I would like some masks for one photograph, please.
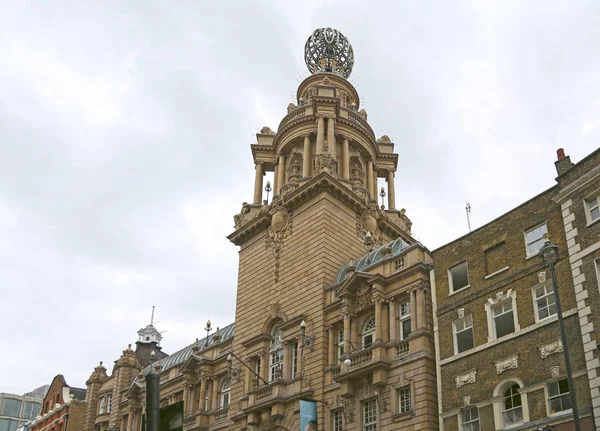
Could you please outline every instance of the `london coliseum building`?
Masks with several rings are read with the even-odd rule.
[[[387,135],[376,138],[354,87],[348,80],[355,58],[348,40],[335,29],[316,29],[305,45],[305,61],[311,73],[298,87],[296,104],[290,104],[276,131],[264,126],[250,147],[256,174],[251,204],[244,203],[228,239],[240,249],[235,322],[168,356],[160,348],[161,335],[151,324],[140,330],[135,350],[128,346],[110,372],[100,362],[87,382],[83,431],[142,431],[145,423],[145,376],[153,366],[160,374],[161,430],[356,430],[531,430],[551,426],[557,431],[574,430],[570,397],[551,286],[536,253],[548,232],[563,251],[557,270],[564,302],[582,429],[600,429],[600,387],[596,309],[600,298],[597,275],[600,271],[600,149],[575,165],[561,152],[557,164],[558,184],[501,217],[431,253],[411,236],[411,222],[396,204],[394,182],[399,157]],[[272,201],[263,200],[265,172],[273,172]],[[387,205],[378,205],[378,177],[387,182]],[[316,405],[316,414],[306,426],[301,405]]]

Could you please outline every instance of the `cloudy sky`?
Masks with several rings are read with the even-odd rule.
[[[554,184],[555,150],[562,146],[575,162],[596,149],[600,141],[600,3],[596,1],[332,1],[117,1],[0,1],[0,308],[1,318],[0,392],[22,393],[49,382],[60,372],[72,386],[82,386],[98,361],[112,363],[150,317],[151,306],[155,304],[159,329],[164,330],[163,350],[172,353],[202,335],[207,318],[220,327],[234,320],[238,248],[226,240],[242,201],[252,199],[254,169],[249,148],[261,126],[276,128],[306,70],[303,60],[304,41],[316,27],[330,26],[341,30],[353,44],[356,60],[352,76],[377,135],[390,135],[400,156],[396,185],[398,206],[406,208],[417,237],[431,250],[467,232],[465,201],[471,202],[473,227],[478,227]]]

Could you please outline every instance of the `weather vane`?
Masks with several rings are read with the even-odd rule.
[[[348,40],[342,33],[337,30],[329,28],[321,28],[315,30],[306,42],[304,52],[305,62],[308,68],[311,73],[326,72],[334,73],[342,76],[347,79],[351,74],[354,62],[354,56],[352,47]]]

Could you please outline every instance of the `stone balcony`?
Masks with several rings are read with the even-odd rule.
[[[188,431],[205,430],[217,425],[224,424],[227,422],[229,415],[229,406],[217,410],[193,413],[186,416],[183,421],[183,430]]]
[[[342,396],[348,397],[352,396],[352,382],[360,379],[371,373],[373,377],[373,385],[386,383],[389,369],[406,358],[412,352],[422,349],[420,337],[410,339],[385,343],[377,343],[367,348],[358,349],[347,354],[342,357],[342,364],[328,369],[331,373],[333,381],[341,384],[342,390]],[[348,359],[351,361],[349,367],[344,363]]]

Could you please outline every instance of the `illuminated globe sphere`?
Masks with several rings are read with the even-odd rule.
[[[306,65],[311,73],[326,72],[336,73],[346,78],[350,76],[353,67],[354,61],[353,49],[348,40],[342,33],[337,30],[329,28],[321,28],[315,30],[306,42],[304,53]]]

